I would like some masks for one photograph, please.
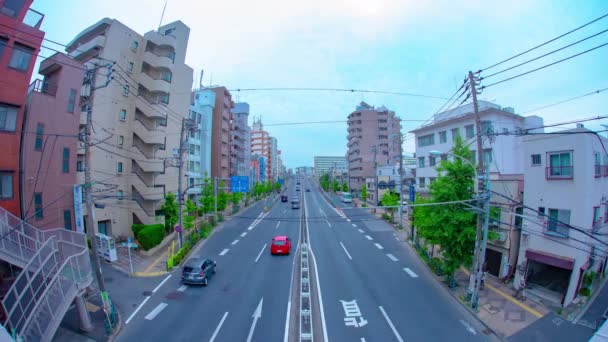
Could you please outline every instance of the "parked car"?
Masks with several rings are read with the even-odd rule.
[[[285,236],[276,236],[272,239],[270,247],[270,251],[272,255],[281,254],[289,255],[290,253],[291,245],[291,241],[289,237]]]
[[[196,284],[207,285],[209,280],[216,272],[216,262],[212,260],[198,257],[194,257],[189,259],[183,267],[181,283],[186,284]]]
[[[286,195],[281,195],[281,202],[288,202],[288,196]]]

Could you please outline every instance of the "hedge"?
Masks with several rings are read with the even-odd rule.
[[[133,224],[132,226],[132,230],[134,234],[135,239],[138,239],[138,236],[141,231],[142,230],[147,227],[150,226],[162,226],[164,230],[164,225],[162,224],[154,224],[150,225],[140,224]]]
[[[160,244],[165,236],[165,228],[163,224],[156,224],[152,225],[148,225],[141,229],[137,235],[137,239],[141,245],[144,250],[148,250]]]

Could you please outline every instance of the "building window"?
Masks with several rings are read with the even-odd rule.
[[[122,147],[124,144],[124,137],[123,135],[119,135],[118,138],[118,145]]]
[[[448,157],[448,155],[446,154],[442,154],[441,157],[441,161],[447,161]]]
[[[598,230],[601,226],[601,215],[600,210],[601,210],[600,206],[596,206],[594,207],[593,208],[593,217],[592,226],[594,230]]]
[[[424,188],[425,186],[425,178],[423,177],[419,177],[419,186],[420,188]]]
[[[169,83],[171,83],[172,79],[172,73],[170,72],[162,72],[161,75],[161,79]]]
[[[4,1],[4,3],[0,9],[0,13],[4,14],[8,16],[15,17],[19,14],[24,5],[25,0],[6,0],[8,1]]]
[[[532,154],[531,157],[532,162],[532,166],[540,166],[541,164],[541,155],[539,154]]]
[[[436,158],[433,156],[429,156],[429,165],[430,167],[434,167],[436,164]]]
[[[39,123],[38,123],[36,127],[36,131],[35,144],[34,149],[38,151],[42,150],[43,143],[44,125],[45,124]]]
[[[167,118],[165,117],[166,118],[162,118],[158,120],[158,125],[160,126],[162,126],[166,127],[167,125]]]
[[[452,130],[451,128],[452,141],[454,142],[459,135],[460,137],[460,129],[458,128],[453,128]]]
[[[117,162],[117,173],[122,173],[123,171],[123,163],[121,162]]]
[[[69,97],[68,102],[67,108],[67,112],[72,113],[74,113],[75,104],[76,98],[76,94],[77,94],[75,89],[70,89]]]
[[[123,96],[128,97],[130,92],[130,87],[127,83],[127,85],[124,85],[123,90]]]
[[[446,143],[447,141],[447,133],[446,131],[443,131],[439,132],[439,137],[440,143]]]
[[[545,207],[538,207],[537,214],[538,212],[538,217],[540,218],[544,218],[545,216]]]
[[[522,228],[523,218],[523,207],[517,207],[516,206],[515,211],[514,228],[516,229],[520,229]]]
[[[124,196],[123,192],[122,190],[118,190],[117,193],[117,199],[119,200],[123,200]]]
[[[418,162],[418,167],[423,168],[425,167],[425,158],[423,157],[419,157],[418,160],[419,164]]]
[[[7,38],[1,37],[0,38],[0,57],[2,57],[5,46],[7,46],[8,40]]]
[[[125,109],[121,109],[120,114],[120,118],[119,116],[120,121],[126,121],[126,119],[127,113]]]
[[[161,94],[159,98],[160,102],[165,104],[169,104],[169,94],[165,93],[166,94]]]
[[[63,151],[62,168],[62,172],[65,173],[69,173],[69,167],[70,153],[70,149],[68,148],[64,148]]]
[[[175,31],[175,28],[171,28],[166,30],[165,31],[164,35],[169,35]]]
[[[43,214],[42,197],[42,193],[34,193],[35,216],[36,219],[41,219],[45,216]]]
[[[131,49],[134,51],[137,51],[139,45],[138,41],[133,41],[131,45]]]
[[[549,218],[547,222],[547,233],[554,234],[563,237],[568,237],[569,233],[570,214],[570,210],[553,209],[549,209]]]
[[[13,173],[11,172],[0,172],[0,199],[12,199],[13,197]]]
[[[595,177],[601,177],[602,175],[601,158],[601,154],[598,152],[594,152],[595,166],[594,164]]]
[[[434,144],[434,134],[430,134],[424,136],[418,137],[418,147],[421,147],[430,146]]]
[[[607,202],[605,203],[604,204],[604,222],[608,222],[608,202]]]
[[[483,152],[483,159],[485,163],[492,163],[493,159],[492,158],[492,149],[484,149]]]
[[[557,153],[548,153],[549,164],[548,169],[548,178],[562,178],[571,179],[573,174],[572,159],[572,152],[559,152]]]
[[[491,121],[487,120],[485,120],[480,122],[480,128],[481,132],[480,133],[484,135],[488,135],[492,133],[492,125]]]
[[[78,160],[76,164],[76,171],[79,172],[84,172],[84,165],[83,161],[79,160]]]
[[[16,131],[17,111],[17,107],[10,106],[4,105],[0,105],[0,130],[7,131]]]
[[[134,64],[133,62],[129,62],[128,66],[127,71],[131,73],[131,71],[132,73],[134,68]]]
[[[469,125],[465,126],[465,135],[467,139],[473,138],[475,134],[474,131],[474,125]]]
[[[29,67],[32,56],[36,50],[25,45],[15,42],[12,50],[12,54],[9,63],[9,67],[22,71],[27,71]]]
[[[164,142],[163,144],[159,146],[159,150],[166,150],[166,137],[164,138]]]
[[[71,210],[64,210],[63,212],[64,224],[64,228],[67,230],[72,230],[72,223],[71,214]]]

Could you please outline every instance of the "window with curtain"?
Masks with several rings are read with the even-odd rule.
[[[13,173],[11,172],[0,172],[0,199],[12,199],[13,197]]]
[[[4,105],[0,105],[0,130],[9,131],[16,131],[17,111],[17,107],[10,106]]]
[[[568,237],[569,233],[570,215],[570,210],[554,209],[549,209],[549,218],[547,224],[547,231],[556,235],[563,237]]]
[[[549,153],[549,176],[557,178],[571,178],[573,173],[572,166],[572,152],[560,152],[556,153]]]
[[[32,57],[35,51],[36,50],[28,46],[15,42],[12,50],[12,54],[9,63],[9,67],[22,71],[27,71],[29,67]]]

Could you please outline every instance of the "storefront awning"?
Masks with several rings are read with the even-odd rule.
[[[574,266],[574,259],[545,252],[535,250],[527,249],[526,252],[526,259],[533,260],[542,263],[561,268],[569,270],[572,270]]]

